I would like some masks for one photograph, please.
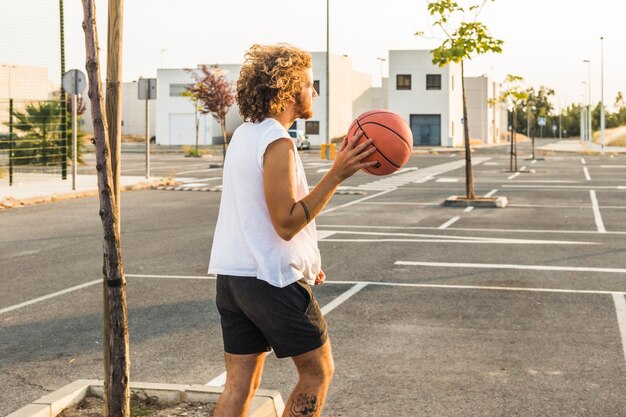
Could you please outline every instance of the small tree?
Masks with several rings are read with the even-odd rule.
[[[480,55],[491,52],[501,54],[503,41],[493,38],[484,24],[476,20],[486,2],[496,0],[484,0],[479,4],[470,5],[467,10],[474,18],[470,21],[465,21],[466,9],[455,2],[450,0],[428,1],[428,10],[431,16],[435,16],[434,25],[442,30],[445,36],[443,43],[437,48],[431,51],[433,55],[432,63],[444,67],[452,62],[461,64],[461,77],[463,108],[464,140],[466,160],[466,200],[475,200],[473,173],[471,159],[471,153],[464,78],[464,61],[475,55]],[[449,28],[452,20],[461,20],[456,28]],[[424,32],[416,32],[417,36],[424,36]]]
[[[194,114],[195,136],[195,151],[189,153],[189,156],[193,156],[200,157],[198,146],[199,146],[199,119],[198,115],[200,108],[200,104],[199,106],[198,99],[187,89],[181,94],[185,97],[189,99],[192,103],[194,107]]]
[[[516,123],[517,119],[516,110],[524,101],[528,99],[528,94],[521,90],[519,83],[523,82],[523,78],[519,76],[508,74],[502,85],[503,89],[498,97],[490,101],[490,105],[494,105],[497,103],[504,103],[512,109],[511,126],[510,153],[510,170],[517,172],[517,151],[516,134],[517,128]]]
[[[199,73],[192,70],[187,70],[194,78],[196,82],[186,89],[199,105],[199,110],[201,114],[210,114],[217,120],[221,127],[224,139],[223,146],[223,154],[225,158],[228,141],[226,129],[226,116],[231,106],[234,104],[235,100],[233,84],[226,78],[225,73],[217,64],[210,67],[202,65]]]

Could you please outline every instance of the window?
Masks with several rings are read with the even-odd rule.
[[[170,84],[170,97],[182,97],[183,94],[190,85],[191,84]]]
[[[318,135],[319,133],[319,121],[306,121],[305,124],[305,134],[309,134]]]
[[[411,75],[409,74],[397,74],[396,79],[397,86],[397,90],[411,90]]]
[[[320,89],[320,81],[318,80],[314,80],[313,85],[314,88],[317,93],[319,94],[320,92],[319,87]]]
[[[439,74],[427,74],[426,77],[426,89],[429,90],[441,90],[441,75]]]

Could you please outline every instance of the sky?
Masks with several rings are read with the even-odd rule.
[[[554,104],[558,110],[571,102],[587,102],[587,82],[590,74],[591,102],[599,102],[601,94],[601,63],[604,63],[604,102],[610,109],[618,91],[626,92],[626,2],[615,0],[576,1],[568,0],[496,0],[485,5],[478,19],[487,25],[493,37],[504,40],[503,53],[476,57],[466,64],[466,76],[488,75],[501,82],[508,73],[524,77],[523,87],[545,86],[555,90]],[[241,62],[245,51],[252,44],[286,42],[310,51],[324,51],[326,47],[326,0],[125,0],[124,12],[123,81],[132,81],[141,76],[155,77],[157,68],[192,68],[200,64],[228,64]],[[381,70],[387,76],[387,63],[376,58],[388,58],[388,50],[433,49],[441,43],[441,34],[434,29],[424,0],[330,0],[330,52],[347,55],[352,59],[354,70],[372,74],[374,85],[380,85]],[[58,57],[58,0],[0,0],[0,63],[41,65]],[[65,0],[66,69],[78,68],[84,71],[85,58],[81,0]],[[107,1],[96,0],[102,66],[106,64]],[[416,31],[424,31],[429,38],[414,37]],[[604,57],[602,61],[600,37],[604,37]],[[60,74],[56,62],[50,74]]]

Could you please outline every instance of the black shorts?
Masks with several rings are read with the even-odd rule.
[[[221,317],[221,323],[225,352],[232,354],[251,354],[269,351],[273,348],[277,357],[281,358],[294,356],[309,352],[322,346],[327,340],[327,325],[317,302],[308,283],[303,279],[283,288],[276,287],[254,277],[242,277],[218,275],[216,304]]]

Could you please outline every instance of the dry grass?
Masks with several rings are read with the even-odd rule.
[[[605,129],[605,144],[608,146],[626,146],[626,126],[620,126],[620,127],[608,129]],[[593,143],[600,143],[601,139],[601,131],[597,131],[593,133]]]

